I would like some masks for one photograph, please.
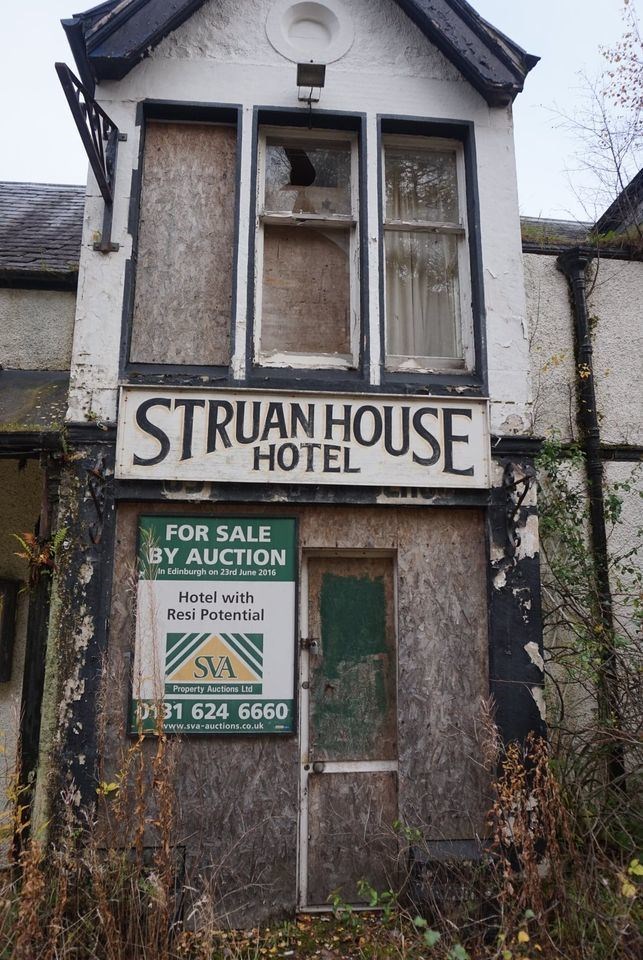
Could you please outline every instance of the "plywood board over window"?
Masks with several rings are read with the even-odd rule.
[[[233,262],[235,239],[236,131],[233,127],[208,124],[149,122],[146,129],[130,361],[137,363],[227,365],[230,357],[230,338]]]

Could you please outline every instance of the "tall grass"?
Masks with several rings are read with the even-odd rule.
[[[449,885],[455,896],[444,896],[444,884],[432,885],[429,872],[424,882],[395,891],[377,891],[363,883],[377,914],[362,915],[335,897],[334,915],[245,932],[230,932],[209,901],[204,878],[186,876],[177,830],[174,758],[178,742],[163,735],[140,737],[128,747],[118,777],[100,785],[91,817],[75,808],[73,790],[64,799],[64,817],[54,839],[45,846],[35,838],[23,843],[20,859],[0,880],[0,959],[5,960],[244,960],[278,957],[433,958],[440,960],[540,958],[579,960],[637,960],[642,954],[640,892],[642,868],[636,859],[634,801],[610,811],[592,809],[592,801],[561,780],[557,764],[541,739],[503,751],[490,725],[487,762],[498,769],[482,862],[449,866]],[[420,827],[405,831],[417,847]]]

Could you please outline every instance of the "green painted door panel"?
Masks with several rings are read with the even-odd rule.
[[[310,684],[310,754],[312,759],[335,761],[388,760],[397,758],[396,731],[396,657],[394,603],[394,568],[392,558],[357,558],[326,557],[309,559],[309,623],[312,635],[318,638],[318,652],[311,655]]]

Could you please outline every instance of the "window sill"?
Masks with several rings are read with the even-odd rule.
[[[272,213],[260,215],[259,219],[262,224],[272,226],[304,226],[331,229],[343,228],[356,226],[357,221],[349,215],[339,215],[327,216],[316,214],[305,214],[287,213],[281,214]]]
[[[354,371],[358,367],[353,356],[342,354],[307,354],[283,352],[276,353],[262,353],[255,360],[256,369],[285,368],[311,371],[316,370],[333,370]]]
[[[456,371],[466,373],[472,373],[471,369],[467,368],[464,360],[456,358],[446,358],[391,356],[387,360],[385,369],[387,373],[417,373],[427,375],[438,374]]]

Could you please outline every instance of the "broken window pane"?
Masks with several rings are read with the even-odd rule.
[[[266,226],[264,230],[263,287],[261,325],[261,354],[286,352],[346,355],[350,353],[350,236],[348,228],[324,229],[306,226]]]
[[[322,216],[351,215],[351,148],[349,142],[288,140],[268,138],[266,148],[265,212],[278,213],[313,214]]]
[[[387,352],[391,355],[409,357],[461,358],[458,282],[458,240],[456,236],[425,233],[388,231],[385,238],[386,260],[386,292]]]

